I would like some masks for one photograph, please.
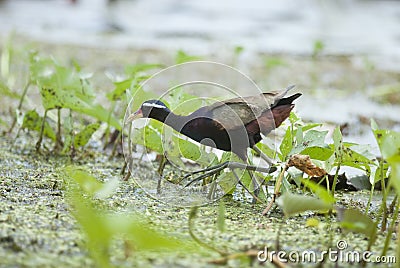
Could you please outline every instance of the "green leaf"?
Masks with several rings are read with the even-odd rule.
[[[133,242],[134,247],[139,250],[147,251],[154,250],[167,250],[174,251],[181,250],[188,251],[188,247],[190,243],[186,241],[161,232],[153,228],[149,227],[149,223],[142,220],[140,216],[137,215],[135,216],[115,214],[108,218],[108,222],[107,227],[111,229],[113,233],[114,233],[126,236],[126,238]]]
[[[389,159],[388,160],[392,169],[391,176],[391,182],[394,186],[396,190],[397,195],[400,195],[400,157],[396,156]]]
[[[68,177],[73,179],[75,183],[77,183],[83,191],[92,196],[97,192],[102,189],[103,185],[103,184],[94,177],[87,172],[74,166],[68,166],[63,169]]]
[[[121,98],[128,88],[129,89],[130,89],[133,81],[133,79],[131,78],[125,80],[117,82],[114,82],[114,89],[113,91],[106,94],[107,98],[111,101],[115,101],[121,99]]]
[[[189,159],[203,165],[207,165],[212,162],[218,157],[213,153],[211,152],[207,152],[204,150],[202,150],[200,146],[191,142],[190,140],[183,139],[179,137],[175,134],[173,137],[174,142],[173,143],[179,146],[179,151],[174,150],[174,155],[183,157],[187,159]]]
[[[225,194],[233,194],[236,188],[236,186],[238,182],[236,178],[232,172],[223,172],[218,178],[218,184],[222,189]]]
[[[71,111],[68,116],[63,119],[64,140],[64,145],[61,153],[64,154],[65,154],[70,151],[71,148],[73,143],[73,122],[71,114]]]
[[[285,215],[288,216],[295,214],[301,213],[307,211],[324,211],[332,209],[332,205],[320,199],[314,197],[308,196],[303,195],[293,194],[289,192],[285,192],[277,201],[278,205],[282,208]]]
[[[181,87],[174,89],[169,95],[168,102],[170,106],[170,108],[174,113],[181,114],[187,114],[191,113],[199,108],[204,105],[204,100],[200,98],[197,96],[192,95],[185,92],[183,87]]]
[[[303,141],[304,137],[302,128],[297,128],[296,131],[296,144],[298,145],[303,143]]]
[[[156,128],[155,125],[157,124],[154,120],[150,120],[150,124],[142,128],[136,129],[134,131],[132,137],[132,141],[134,144],[138,144],[144,146],[149,149],[161,154],[163,154],[163,149],[161,136],[159,132]]]
[[[23,129],[27,129],[39,132],[41,131],[43,121],[43,117],[40,117],[36,111],[35,110],[31,110],[24,115],[22,126]],[[43,134],[54,141],[56,140],[56,135],[52,128],[51,128],[49,123],[46,121],[44,126],[44,130]]]
[[[387,159],[395,155],[400,155],[400,132],[398,132],[391,130],[374,130],[374,134],[376,138],[378,144],[383,157]]]
[[[288,65],[286,61],[280,57],[273,57],[269,56],[269,57],[265,59],[264,64],[265,68],[269,70],[280,66],[286,66]]]
[[[88,115],[101,121],[104,122],[108,123],[113,127],[118,130],[121,130],[122,128],[121,124],[114,116],[110,115],[110,111],[109,111],[102,106],[98,104],[87,107],[84,107],[76,109],[75,111]]]
[[[82,111],[85,109],[89,109],[91,108],[90,104],[79,98],[73,90],[58,90],[54,88],[50,87],[42,87],[40,91],[42,98],[42,104],[44,108],[48,110],[50,109],[67,108],[78,111]]]
[[[10,69],[12,58],[13,51],[10,39],[6,41],[5,44],[2,44],[2,49],[0,59],[0,75],[5,78],[7,78],[10,74]]]
[[[176,64],[179,64],[192,61],[196,61],[201,60],[201,57],[187,54],[187,53],[182,50],[178,50],[176,56],[175,55],[175,60]]]
[[[280,146],[281,157],[281,161],[285,161],[293,147],[293,141],[292,132],[290,127],[288,127],[285,134]]]
[[[292,125],[293,125],[301,120],[300,119],[296,114],[297,113],[291,112],[290,111],[289,120]]]
[[[312,56],[314,58],[316,57],[324,50],[325,46],[325,45],[322,40],[316,40],[314,43],[313,47],[313,51]]]
[[[374,120],[371,120],[371,126],[380,150],[383,157],[388,163],[390,165],[391,169],[390,181],[395,188],[398,195],[400,195],[400,133],[392,130],[388,130],[380,129]],[[377,174],[382,175],[386,167],[382,170],[378,170],[382,167],[378,167]]]
[[[271,148],[267,145],[261,142],[259,144],[258,142],[256,146],[266,155],[270,158],[273,159],[275,159],[277,153],[279,156],[279,154],[275,148]]]
[[[141,64],[129,65],[125,67],[125,73],[134,77],[137,77],[141,73],[146,72],[150,70],[159,69],[164,67],[164,65],[163,64],[155,63],[145,63]]]
[[[99,129],[100,125],[101,124],[95,123],[94,124],[90,124],[86,126],[83,130],[76,135],[74,139],[74,146],[77,147],[82,147],[86,145],[93,134],[93,133]]]
[[[143,91],[141,83],[150,77],[148,76],[134,76],[129,78],[122,81],[119,81],[113,82],[114,86],[114,90],[113,91],[106,94],[107,98],[112,101],[116,101],[121,99],[124,97],[124,93],[128,90],[133,91],[132,94],[145,93],[143,92],[138,92],[141,90]],[[146,95],[148,95],[148,99],[152,98],[156,98],[155,97],[152,93],[146,91]]]
[[[335,199],[327,189],[317,184],[312,181],[306,179],[302,179],[302,183],[308,188],[312,191],[323,201],[327,204],[333,204],[337,201]]]
[[[328,131],[309,130],[309,131],[306,132],[303,138],[302,143],[295,147],[297,148],[298,147],[302,148],[318,146],[316,147],[327,147],[327,146],[325,142],[326,134],[327,136]]]
[[[45,64],[39,66],[44,69],[42,71],[33,76],[35,77],[35,81],[40,88],[50,88],[54,90],[55,97],[58,95],[63,96],[65,93],[62,91],[67,91],[71,95],[75,96],[81,99],[86,102],[90,102],[95,97],[91,89],[87,83],[83,83],[77,72],[72,69],[58,64],[53,60],[49,61],[46,60],[42,61],[41,60],[32,63],[33,67],[36,63]]]
[[[371,244],[376,238],[377,228],[377,224],[368,216],[355,209],[345,209],[343,213],[343,215],[341,215],[340,223],[341,227],[349,231],[365,234],[371,241],[372,239]]]
[[[305,155],[309,155],[310,157],[310,158],[323,161],[327,160],[333,155],[333,151],[331,148],[319,147],[308,147],[301,151],[300,154]]]
[[[226,211],[225,206],[223,201],[221,200],[219,203],[218,215],[217,220],[217,228],[220,232],[224,232],[225,228],[225,213]]]
[[[184,250],[188,253],[193,247],[193,243],[182,240],[149,227],[149,223],[143,220],[143,215],[135,215],[116,213],[96,208],[90,200],[83,198],[79,189],[86,189],[86,193],[92,194],[100,189],[104,188],[100,182],[86,172],[75,167],[70,166],[65,168],[66,177],[72,182],[67,189],[67,199],[70,204],[72,214],[86,235],[87,246],[91,255],[95,262],[97,267],[114,267],[111,263],[109,250],[113,245],[113,239],[121,237],[136,250]],[[74,187],[74,183],[82,187]]]
[[[309,155],[313,159],[325,161],[333,154],[333,150],[329,148],[328,144],[325,144],[325,140],[327,133],[327,131],[308,130],[305,134],[303,138],[299,133],[296,134],[296,139],[297,145],[291,150],[290,155],[297,154]],[[296,131],[302,133],[301,128]]]
[[[15,99],[19,99],[20,97],[20,95],[15,92],[12,91],[7,85],[4,81],[0,80],[0,95],[2,96],[6,96]]]
[[[31,54],[31,64],[30,68],[31,74],[31,80],[39,86],[42,99],[42,105],[46,110],[58,108],[67,108],[80,113],[85,114],[105,122],[109,122],[111,126],[121,131],[121,124],[112,116],[110,116],[110,112],[100,105],[93,103],[95,99],[95,95],[92,88],[86,79],[82,79],[79,74],[74,69],[61,66],[51,59],[41,59],[35,54]]]
[[[241,46],[237,45],[239,46],[235,46],[234,50],[234,54],[237,56],[241,54],[244,50],[244,48],[245,47]]]
[[[373,151],[373,149],[371,145],[367,144],[350,144],[344,143],[344,146],[349,148],[356,153],[365,157],[365,162],[367,158],[369,161],[375,161],[376,159],[376,157],[374,153],[372,153]]]
[[[340,130],[340,127],[336,127],[333,133],[334,148],[336,156],[336,158],[339,158],[339,160],[342,156],[343,147],[342,134]]]
[[[363,155],[356,152],[356,151],[352,150],[352,147],[344,147],[342,153],[341,165],[349,166],[369,172],[370,172],[370,165],[375,165],[375,162],[371,160],[367,157]]]
[[[372,185],[382,180],[382,178],[387,178],[388,175],[387,175],[389,168],[389,164],[385,162],[384,164],[380,163],[377,168],[373,171],[370,177],[370,182]]]
[[[136,111],[141,105],[144,101],[151,99],[157,99],[157,96],[153,93],[148,91],[144,91],[142,87],[140,86],[136,87],[133,87],[132,90],[132,99],[131,106],[132,112]],[[169,104],[163,100],[167,105]]]
[[[302,131],[305,132],[316,127],[319,127],[323,125],[320,123],[309,123],[301,127]]]
[[[308,218],[306,222],[306,227],[318,227],[320,223],[320,221],[316,218]]]
[[[374,133],[375,130],[379,130],[379,127],[374,119],[371,118],[371,128],[373,131]]]
[[[0,125],[7,126],[8,126],[8,125],[4,120],[0,118]]]

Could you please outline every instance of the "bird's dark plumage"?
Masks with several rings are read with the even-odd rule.
[[[286,94],[293,86],[281,91],[265,93],[259,95],[240,98],[236,98],[227,100],[203,107],[186,116],[177,115],[173,113],[167,108],[165,104],[158,100],[152,100],[144,102],[139,110],[128,118],[128,122],[137,117],[146,117],[155,119],[164,123],[170,126],[179,132],[198,142],[226,151],[231,151],[238,155],[242,160],[247,160],[247,148],[251,148],[262,139],[261,134],[266,135],[281,124],[289,115],[294,106],[293,101],[302,95],[300,93],[284,98]]]

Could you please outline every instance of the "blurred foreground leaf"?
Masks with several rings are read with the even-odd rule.
[[[302,195],[294,194],[289,192],[285,192],[282,196],[277,199],[278,205],[282,208],[285,215],[288,216],[295,214],[301,213],[307,211],[324,211],[332,209],[333,205],[320,199],[314,197]]]
[[[67,197],[72,209],[71,212],[86,235],[87,239],[87,246],[90,253],[98,267],[113,267],[110,261],[110,248],[114,239],[122,239],[126,242],[133,245],[135,251],[146,251],[150,250],[157,251],[181,251],[186,253],[193,249],[194,243],[158,231],[154,228],[150,227],[148,222],[142,216],[135,213],[114,213],[109,211],[96,208],[95,202],[82,196],[82,190],[92,198],[96,192],[102,191],[105,184],[98,181],[92,176],[79,168],[70,166],[64,169],[67,178],[70,182],[67,191]],[[109,193],[111,194],[116,190],[115,189]]]
[[[339,214],[338,212],[341,227],[349,231],[365,234],[370,240],[371,245],[376,239],[377,225],[370,217],[355,209],[345,209],[343,210],[338,210]]]
[[[336,200],[335,199],[327,189],[317,184],[312,181],[305,179],[303,179],[302,182],[305,186],[315,193],[318,197],[326,203],[329,204],[334,204]]]

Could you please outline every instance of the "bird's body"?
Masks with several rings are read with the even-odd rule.
[[[138,117],[153,118],[169,126],[192,139],[203,144],[226,151],[232,151],[243,160],[247,161],[247,148],[252,148],[262,139],[261,134],[266,135],[281,124],[289,115],[294,106],[293,101],[302,95],[298,93],[286,98],[283,97],[292,87],[281,91],[265,93],[259,95],[240,98],[236,98],[214,103],[208,106],[203,107],[186,116],[176,115],[167,108],[165,104],[157,100],[152,100],[144,102],[139,110],[128,118],[128,122]]]

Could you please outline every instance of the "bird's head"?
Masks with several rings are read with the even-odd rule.
[[[134,120],[140,118],[152,118],[157,119],[161,116],[170,112],[169,108],[161,101],[159,100],[148,100],[144,102],[143,102],[140,108],[135,112],[128,116],[126,123],[132,122]]]

